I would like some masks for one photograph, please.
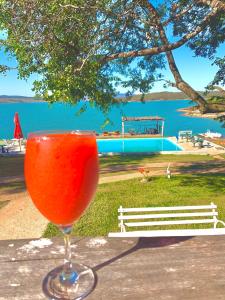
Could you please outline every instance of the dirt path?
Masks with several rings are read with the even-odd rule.
[[[170,165],[171,176],[177,175],[180,174],[203,174],[214,173],[212,174],[218,173],[225,174],[225,162],[221,163],[222,162],[209,162],[203,166],[201,162],[199,163],[175,163]],[[138,172],[134,172],[132,173],[123,174],[119,175],[119,174],[108,176],[103,176],[101,177],[99,182],[100,184],[105,183],[118,181],[125,180],[142,177],[142,175]],[[168,163],[156,163],[154,164],[147,164],[144,166],[150,170],[149,176],[161,176],[163,175],[166,176],[166,169],[168,165]],[[129,171],[136,170],[137,170],[137,168],[133,168],[132,170],[130,167]],[[121,169],[117,168],[117,171],[123,171],[125,170]]]
[[[34,206],[27,193],[23,188],[20,192],[10,193],[0,192],[0,201],[8,200],[10,202],[0,210],[0,240],[8,239],[37,238],[41,237],[48,223],[48,222],[37,210]],[[225,161],[218,157],[217,161],[200,162],[184,163],[172,163],[170,167],[173,176],[177,174],[191,173],[191,174],[225,173]],[[131,179],[143,176],[138,172],[134,172],[139,167],[130,165],[124,166],[115,166],[101,170],[100,184]],[[150,169],[150,176],[164,175],[167,176],[165,172],[168,165],[168,163],[153,163],[145,165]],[[23,181],[23,176],[16,176],[12,177],[0,177],[0,184],[8,184]],[[133,172],[131,173],[121,174],[115,173],[120,171]],[[111,172],[112,175],[108,176],[103,175]]]
[[[219,155],[213,155],[213,157],[219,160],[225,160],[225,158],[222,156],[218,154]]]
[[[0,240],[8,239],[29,238],[39,238],[44,231],[48,222],[37,210],[34,206],[32,202],[26,192],[22,192],[7,196],[7,200],[10,200],[10,202],[0,210]],[[2,197],[0,193],[0,198]]]

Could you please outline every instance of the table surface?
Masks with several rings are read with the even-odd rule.
[[[95,289],[86,299],[90,300],[151,299],[158,300],[177,299],[181,300],[192,299],[196,300],[225,299],[225,236],[213,236],[212,237],[164,238],[141,238],[137,239],[115,238],[72,238],[73,260],[77,262],[86,264],[93,268],[96,275],[96,282]],[[46,273],[63,262],[63,241],[58,238],[51,240],[28,240],[0,241],[0,300],[31,300],[46,299],[42,293],[41,286],[42,280]]]

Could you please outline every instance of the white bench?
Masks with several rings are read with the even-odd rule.
[[[209,205],[193,206],[160,207],[136,208],[123,208],[121,205],[118,211],[119,214],[118,219],[121,232],[112,232],[107,235],[110,237],[157,237],[180,236],[189,236],[212,235],[221,235],[225,234],[225,228],[217,228],[217,224],[220,223],[225,226],[224,222],[217,219],[218,214],[217,207],[213,202]],[[140,227],[162,226],[173,225],[202,224],[208,224],[212,223],[212,228],[200,229],[177,229],[169,230],[171,229],[155,230],[144,230],[126,231],[127,228]],[[161,220],[166,218],[170,220]]]

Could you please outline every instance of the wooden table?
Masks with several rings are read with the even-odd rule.
[[[110,239],[106,238],[73,238],[72,245],[74,253],[73,257],[77,262],[84,263],[92,267],[96,273],[96,286],[94,291],[86,298],[90,300],[150,299],[159,300],[180,299],[205,300],[225,300],[225,236],[214,236],[212,237],[173,238]],[[44,276],[50,269],[62,263],[63,253],[63,246],[62,239],[35,241],[30,240],[0,241],[0,300],[30,300],[46,299],[41,290],[41,283]]]

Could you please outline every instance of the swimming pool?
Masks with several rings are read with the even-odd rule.
[[[129,138],[125,139],[97,139],[98,149],[99,153],[125,153],[150,152],[173,151],[182,151],[183,149],[175,143],[172,141],[166,138]]]

